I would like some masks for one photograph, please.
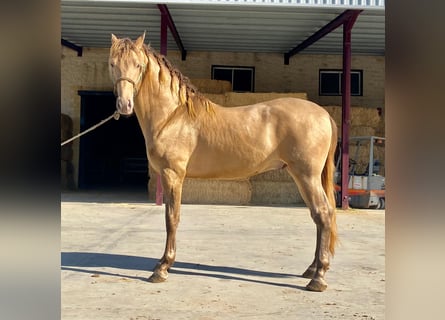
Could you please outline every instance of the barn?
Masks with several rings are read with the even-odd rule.
[[[348,136],[385,135],[385,102],[384,98],[385,70],[385,2],[381,0],[216,0],[190,1],[81,1],[61,0],[61,135],[63,140],[96,124],[115,111],[115,99],[107,65],[111,34],[135,39],[146,30],[146,43],[166,56],[202,92],[215,102],[230,107],[263,101],[282,96],[295,96],[313,101],[328,109],[340,128],[347,125]],[[143,138],[135,117],[122,118],[117,121],[110,121],[94,131],[62,147],[61,172],[63,189],[120,189],[137,188],[148,191],[149,198],[154,201],[156,193],[156,173],[149,169]],[[294,184],[285,170],[277,170],[240,181],[220,181],[188,179],[184,185],[183,203],[251,204],[281,204],[298,203],[302,201]],[[350,110],[349,120],[344,123],[344,110]],[[380,170],[384,170],[384,152],[377,155],[383,164]],[[350,79],[350,86],[343,86],[342,78]]]

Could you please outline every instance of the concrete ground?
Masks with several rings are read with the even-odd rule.
[[[324,293],[308,292],[304,288],[308,281],[300,276],[313,259],[315,243],[315,226],[311,219],[307,208],[254,206],[183,205],[177,240],[177,258],[166,283],[154,284],[146,281],[157,261],[162,255],[165,243],[164,208],[147,202],[145,194],[140,192],[126,193],[75,192],[62,194],[61,213],[61,279],[62,319],[124,319],[133,320],[198,319],[202,320],[221,319],[384,319],[385,285],[385,212],[380,210],[364,210],[338,211],[337,216],[340,244],[326,276],[328,287]]]

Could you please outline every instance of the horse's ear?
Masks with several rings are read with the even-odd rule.
[[[137,39],[135,43],[138,48],[142,48],[143,42],[144,44],[145,36],[145,30],[144,32],[141,36],[140,35]]]
[[[114,34],[111,34],[111,36],[112,44],[116,42],[118,39]]]

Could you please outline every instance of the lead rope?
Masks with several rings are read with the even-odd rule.
[[[114,113],[105,119],[101,121],[97,124],[89,128],[67,140],[61,143],[61,146],[63,146],[68,143],[91,131],[102,125],[113,118],[116,120],[118,120],[120,116],[120,115],[118,111],[115,111]]]

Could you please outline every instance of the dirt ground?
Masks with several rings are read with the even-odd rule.
[[[177,240],[177,258],[166,283],[154,284],[146,281],[163,252],[165,240],[164,207],[148,203],[144,194],[80,193],[62,193],[61,212],[61,279],[62,319],[122,319],[135,320],[198,319],[202,320],[219,319],[385,319],[385,212],[381,210],[365,210],[337,211],[337,219],[340,242],[326,277],[328,288],[323,293],[309,292],[304,288],[308,280],[300,276],[313,259],[315,243],[315,226],[310,217],[308,209],[303,207],[234,206],[210,205],[183,205]]]

